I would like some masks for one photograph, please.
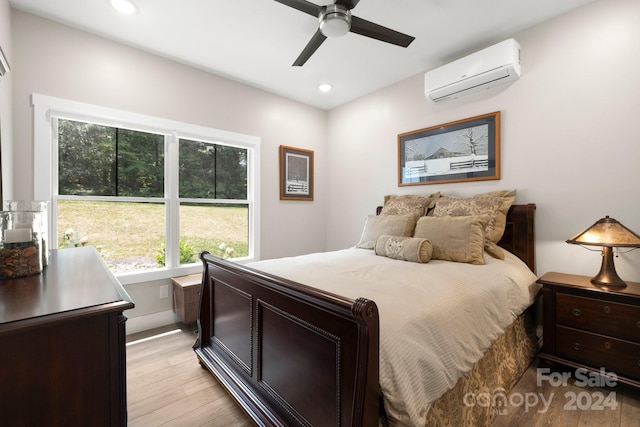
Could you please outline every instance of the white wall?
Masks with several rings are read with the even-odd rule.
[[[36,93],[200,125],[260,137],[262,141],[262,173],[260,177],[262,202],[262,258],[270,258],[324,250],[324,212],[328,203],[326,187],[322,181],[323,171],[326,167],[325,148],[326,113],[320,110],[116,43],[13,9],[13,43],[16,54],[14,67],[15,179],[16,198],[31,199],[33,192],[33,127],[31,95]],[[314,202],[279,201],[278,145],[287,145],[315,150],[317,178]],[[291,233],[289,229],[304,230],[309,239],[299,239],[299,233]]]
[[[499,189],[518,189],[517,203],[536,203],[537,269],[539,275],[550,270],[595,276],[600,266],[600,254],[563,242],[607,214],[640,234],[640,192],[637,175],[640,150],[638,123],[640,117],[640,3],[636,0],[601,0],[513,36],[521,44],[523,76],[513,84],[443,104],[431,104],[425,100],[422,74],[330,111],[328,125],[328,159],[332,172],[328,177],[331,194],[327,240],[327,250],[342,248],[357,243],[366,215],[371,214],[386,194],[443,192],[462,196]],[[501,180],[406,187],[397,187],[397,134],[494,111],[501,111]],[[615,259],[616,266],[621,278],[640,282],[640,249]]]
[[[1,161],[0,170],[2,170],[2,194],[5,199],[9,199],[13,197],[12,190],[13,168],[12,155],[13,126],[12,117],[12,87],[13,73],[9,72],[0,79],[0,137],[1,145],[0,149],[1,157]],[[9,0],[0,0],[0,45],[8,62],[10,67],[13,68],[13,52],[11,40],[11,11]]]
[[[14,139],[13,172],[15,199],[33,199],[33,113],[30,95],[36,93],[159,117],[260,137],[261,141],[261,258],[271,258],[325,250],[325,212],[329,202],[327,187],[324,179],[327,162],[325,145],[326,112],[113,42],[13,9],[11,13],[13,53],[13,107]],[[314,202],[279,201],[279,150],[280,144],[315,150],[316,185]],[[126,289],[136,303],[136,308],[127,312],[130,332],[137,330],[139,324],[152,326],[144,320],[171,319],[172,298],[159,299],[159,286],[169,284],[169,279],[127,285]]]

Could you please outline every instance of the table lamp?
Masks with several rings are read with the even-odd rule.
[[[626,283],[620,278],[616,272],[613,259],[613,247],[621,247],[636,248],[640,247],[640,237],[613,218],[607,216],[599,220],[586,230],[579,233],[566,241],[568,243],[589,246],[602,246],[602,261],[601,268],[598,274],[591,279],[591,283],[611,287],[626,287]]]

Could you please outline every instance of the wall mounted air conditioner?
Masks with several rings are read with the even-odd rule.
[[[520,46],[515,40],[509,39],[447,64],[425,73],[425,94],[427,98],[435,102],[447,100],[494,87],[498,85],[516,80],[520,77],[521,72],[520,55]]]

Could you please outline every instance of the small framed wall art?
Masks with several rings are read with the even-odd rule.
[[[314,193],[314,152],[310,150],[286,146],[280,146],[280,200],[294,200],[313,201]]]
[[[403,186],[500,179],[500,111],[486,114],[401,134],[398,135],[398,185]]]
[[[10,69],[8,62],[1,47],[0,48],[0,77],[7,73]]]

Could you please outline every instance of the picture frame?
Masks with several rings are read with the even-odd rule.
[[[500,112],[498,111],[405,133],[398,134],[398,186],[407,186],[500,179]]]
[[[8,62],[4,53],[1,47],[0,48],[0,77],[4,76],[6,73],[10,71],[10,68]]]
[[[280,157],[280,200],[290,200],[313,201],[314,197],[314,151],[288,146],[279,146]]]

